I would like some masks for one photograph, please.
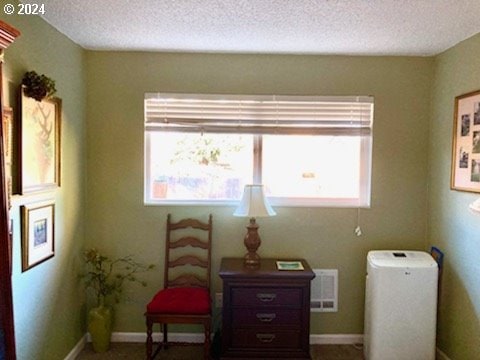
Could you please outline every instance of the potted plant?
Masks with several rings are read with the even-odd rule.
[[[27,97],[33,98],[37,101],[41,101],[45,98],[53,96],[56,91],[55,84],[54,80],[44,75],[45,74],[39,75],[34,71],[26,72],[22,80],[22,84],[24,87],[24,92]]]
[[[139,263],[133,259],[131,255],[119,258],[113,260],[103,255],[97,250],[92,248],[84,252],[84,258],[87,268],[86,273],[82,275],[87,288],[91,290],[95,296],[96,302],[96,306],[89,310],[88,317],[88,330],[91,336],[93,347],[96,352],[103,352],[108,350],[110,343],[112,329],[113,309],[108,303],[112,298],[117,303],[121,295],[124,282],[127,281],[140,283],[142,286],[146,286],[146,282],[139,280],[136,276],[137,273],[144,272],[155,267],[152,265],[146,266]]]

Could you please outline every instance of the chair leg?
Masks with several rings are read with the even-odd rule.
[[[152,334],[152,330],[153,322],[147,316],[146,326],[147,324],[147,331],[146,350],[146,356],[147,360],[151,360],[152,358],[153,345]]]
[[[209,360],[210,358],[210,340],[211,334],[210,327],[210,323],[206,323],[204,324],[205,332],[204,353],[204,360]]]
[[[163,325],[163,345],[164,349],[167,349],[168,347],[168,327],[166,323],[164,324]]]

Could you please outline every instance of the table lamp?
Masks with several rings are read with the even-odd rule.
[[[255,219],[257,217],[275,216],[276,212],[272,208],[265,197],[263,189],[263,185],[255,184],[245,186],[243,195],[239,205],[233,214],[235,216],[246,217],[250,217],[250,222],[247,227],[248,231],[244,239],[244,243],[248,251],[248,252],[245,256],[245,265],[251,267],[257,267],[260,263],[260,257],[256,252],[262,242],[258,234],[258,226]]]

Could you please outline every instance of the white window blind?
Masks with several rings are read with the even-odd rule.
[[[312,96],[234,95],[192,94],[158,93],[146,93],[145,98],[145,131],[195,132],[264,134],[321,135],[370,136],[373,123],[373,97],[367,96],[340,96],[336,97]]]

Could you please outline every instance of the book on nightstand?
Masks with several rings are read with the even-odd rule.
[[[304,270],[304,268],[301,262],[302,261],[276,261],[277,269],[280,270]]]

